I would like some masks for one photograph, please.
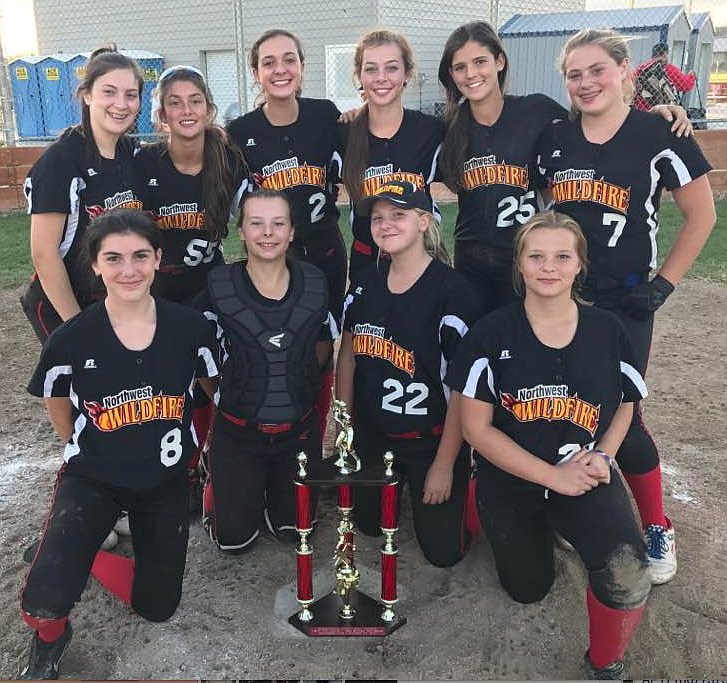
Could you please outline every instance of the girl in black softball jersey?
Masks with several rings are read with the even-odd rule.
[[[204,498],[205,526],[221,550],[234,553],[248,549],[257,537],[263,516],[271,532],[279,538],[296,539],[294,481],[298,452],[305,452],[310,463],[322,457],[315,402],[319,387],[320,368],[329,360],[338,326],[328,307],[327,282],[322,272],[311,264],[287,259],[287,250],[294,237],[289,206],[284,193],[260,188],[242,198],[239,233],[246,246],[247,260],[217,267],[209,275],[207,289],[194,304],[215,324],[224,352],[210,460],[210,475]]]
[[[368,217],[359,215],[356,204],[360,199],[373,195],[378,187],[391,181],[413,182],[431,198],[430,183],[435,179],[438,156],[443,134],[443,123],[435,117],[404,108],[402,102],[403,90],[414,74],[414,58],[411,46],[401,34],[386,30],[376,30],[365,35],[357,44],[354,56],[354,72],[366,104],[350,124],[341,127],[341,134],[346,140],[343,179],[351,201],[351,217],[353,241],[350,259],[350,280],[356,280],[360,269],[378,260],[379,248],[373,242]],[[442,218],[434,203],[431,210],[437,222]]]
[[[289,31],[274,29],[264,33],[254,43],[250,52],[250,64],[256,83],[260,86],[263,100],[259,107],[231,122],[228,129],[230,135],[240,147],[254,175],[257,187],[282,191],[290,203],[295,229],[295,237],[290,248],[291,255],[300,261],[311,263],[322,270],[327,280],[331,309],[339,320],[347,279],[346,249],[339,226],[339,211],[336,205],[337,187],[340,177],[342,161],[337,136],[337,120],[341,114],[331,100],[300,97],[304,58],[300,41]],[[331,389],[333,382],[333,363],[332,358],[322,369],[317,405],[320,433],[324,434],[331,400]]]
[[[143,189],[144,208],[153,215],[162,237],[162,260],[155,284],[155,292],[170,300],[187,305],[206,287],[207,275],[213,267],[224,262],[222,242],[228,231],[228,222],[236,215],[242,196],[249,186],[249,171],[237,147],[229,143],[223,129],[214,124],[217,109],[201,73],[192,66],[174,66],[162,72],[154,95],[153,114],[157,127],[168,132],[164,142],[142,147],[135,163]],[[201,505],[198,465],[214,413],[214,405],[199,388],[195,400],[194,422],[199,437],[199,444],[190,462],[191,504],[193,512],[198,512]],[[124,532],[124,528],[118,524],[117,530]]]
[[[186,307],[150,295],[150,288],[161,259],[160,236],[152,220],[138,210],[114,210],[94,220],[87,233],[88,253],[94,272],[102,278],[107,296],[64,323],[49,337],[28,388],[31,394],[45,398],[50,421],[65,444],[63,465],[58,473],[49,515],[22,591],[21,607],[24,620],[35,630],[27,665],[20,672],[19,679],[58,679],[58,664],[71,638],[70,611],[79,600],[91,571],[105,586],[149,621],[164,621],[173,614],[180,600],[187,548],[189,507],[188,462],[195,448],[192,421],[192,391],[197,379],[217,376],[217,345],[213,330],[203,316]],[[116,522],[121,510],[128,510],[134,553],[133,560],[98,550]]]
[[[101,48],[92,54],[86,66],[86,75],[76,92],[81,100],[82,122],[68,129],[45,152],[32,168],[25,184],[25,193],[31,218],[31,254],[35,270],[31,284],[21,299],[24,310],[41,342],[45,341],[54,329],[103,295],[103,290],[80,255],[85,231],[93,218],[113,208],[141,208],[140,190],[131,164],[137,149],[124,134],[133,126],[140,108],[143,79],[141,70],[135,61],[111,49]]]
[[[446,132],[439,160],[442,175],[449,188],[458,195],[459,210],[455,227],[454,266],[467,278],[488,312],[517,298],[512,288],[511,270],[513,237],[519,226],[528,221],[543,206],[538,194],[537,141],[554,120],[567,118],[567,111],[551,98],[541,94],[518,96],[505,94],[508,69],[508,59],[500,39],[488,23],[477,21],[458,27],[447,40],[439,66],[439,79],[447,94],[447,106],[445,113]],[[676,116],[675,128],[680,131],[683,109],[661,107],[653,109],[669,121]]]
[[[654,315],[695,260],[715,223],[714,203],[707,176],[710,167],[693,138],[673,137],[666,122],[627,106],[623,88],[632,86],[628,72],[628,51],[624,39],[611,31],[583,30],[568,41],[562,53],[561,65],[572,106],[572,118],[552,124],[539,149],[539,163],[557,208],[578,221],[587,239],[591,268],[584,286],[584,296],[597,306],[611,310],[620,318],[630,338],[638,371],[645,375],[651,344]],[[657,449],[643,422],[637,404],[632,425],[618,454],[618,461],[637,502],[647,538],[652,582],[658,585],[671,579],[677,570],[674,529],[663,510],[661,474]],[[661,190],[670,189],[684,222],[666,259],[653,279],[649,275],[657,263],[656,239]]]
[[[550,212],[537,215],[520,228],[515,239],[515,284],[525,297],[478,320],[462,343],[447,379],[459,400],[464,436],[476,451],[478,512],[493,551],[501,584],[514,600],[526,604],[544,599],[554,580],[553,529],[573,544],[588,570],[587,604],[591,645],[584,661],[587,678],[624,678],[623,653],[640,620],[650,588],[644,543],[619,473],[610,468],[632,417],[633,402],[646,395],[645,384],[635,365],[627,335],[617,318],[608,312],[582,304],[576,293],[576,283],[586,272],[586,242],[576,222],[566,216]]]
[[[345,304],[344,330],[337,365],[337,396],[348,404],[349,413],[354,415],[356,451],[364,464],[378,464],[387,449],[395,454],[395,466],[410,486],[416,536],[427,560],[438,567],[450,566],[462,559],[471,535],[464,527],[464,510],[470,467],[470,450],[462,439],[456,406],[443,379],[460,341],[480,311],[464,278],[439,259],[446,258],[432,214],[431,198],[412,181],[391,181],[380,186],[373,195],[357,203],[357,213],[370,217],[372,236],[377,247],[391,256],[362,268],[352,282]],[[359,529],[370,536],[380,534],[381,487],[357,488],[354,518]]]

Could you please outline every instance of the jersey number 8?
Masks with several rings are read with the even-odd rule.
[[[426,384],[419,382],[413,382],[404,387],[400,381],[390,378],[383,381],[383,388],[391,390],[382,399],[382,409],[398,414],[415,415],[427,415],[427,407],[417,407],[429,396],[429,389]],[[405,395],[413,395],[405,404],[403,408],[399,405],[393,404]]]
[[[182,454],[182,440],[181,429],[177,427],[167,432],[161,439],[160,450],[160,459],[162,464],[167,467],[171,467],[180,461]]]

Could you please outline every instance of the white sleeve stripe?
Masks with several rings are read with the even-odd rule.
[[[72,244],[75,237],[79,221],[80,204],[79,193],[87,186],[81,177],[74,177],[71,183],[69,192],[69,196],[71,211],[68,217],[63,240],[59,246],[59,253],[62,259],[66,256]]]
[[[329,311],[325,322],[328,326],[333,340],[337,339],[340,333],[333,314]]]
[[[352,294],[348,294],[345,299],[343,305],[342,315],[341,317],[340,328],[343,329],[347,310],[353,301],[354,297]]]
[[[436,174],[438,159],[441,150],[442,144],[441,146],[441,142],[437,147],[434,154],[430,171],[428,178],[426,180],[426,184],[429,185],[433,180]]]
[[[79,438],[87,423],[87,420],[85,414],[81,412],[78,416],[74,423],[74,430],[70,440],[65,446],[63,458],[66,463],[74,456],[80,453]]]
[[[465,386],[461,395],[471,398],[475,398],[478,383],[483,372],[487,369],[487,378],[488,386],[493,396],[495,396],[494,379],[489,363],[489,361],[486,357],[475,360],[470,369]]]
[[[218,369],[213,357],[212,353],[208,347],[199,347],[198,351],[198,355],[205,361],[206,368],[208,373],[208,377],[214,377],[219,374]]]
[[[52,397],[52,393],[55,382],[61,375],[72,375],[72,369],[71,365],[64,365],[62,366],[54,366],[47,371],[44,382],[44,391],[43,396],[47,398]]]
[[[249,180],[247,178],[242,181],[233,198],[231,203],[230,210],[230,220],[233,220],[236,214],[239,207],[240,202],[243,195],[248,189],[249,184]]]
[[[620,365],[621,371],[635,386],[641,395],[641,398],[646,398],[648,395],[648,391],[644,380],[638,370],[631,365],[621,360]]]
[[[650,161],[650,172],[651,184],[649,193],[644,203],[647,215],[647,223],[650,227],[649,234],[651,245],[651,259],[649,265],[651,269],[655,268],[657,263],[657,247],[656,236],[659,229],[659,225],[656,210],[654,206],[653,201],[661,175],[656,166],[659,160],[665,158],[669,160],[681,186],[685,185],[693,180],[687,167],[679,156],[671,149],[667,148],[656,154]]]
[[[467,324],[459,317],[455,315],[444,315],[440,321],[439,329],[440,335],[443,326],[445,325],[454,329],[459,333],[460,337],[464,337],[468,330]]]
[[[339,169],[338,174],[340,176],[342,175],[343,165],[343,161],[341,156],[338,151],[334,151],[331,157],[330,165],[337,164]]]
[[[32,181],[30,176],[27,176],[24,182],[24,194],[26,199],[27,205],[27,213],[30,214],[32,213]]]

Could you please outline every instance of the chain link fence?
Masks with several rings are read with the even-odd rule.
[[[152,5],[141,0],[71,0],[61,5],[55,0],[34,0],[39,57],[0,56],[1,133],[7,145],[46,142],[79,119],[79,106],[74,94],[89,52],[109,40],[138,60],[145,74],[144,103],[134,133],[145,138],[155,134],[149,115],[151,94],[164,67],[185,63],[200,68],[206,75],[218,108],[218,123],[224,123],[253,107],[257,92],[248,64],[250,46],[263,31],[276,26],[290,30],[300,38],[306,55],[303,95],[333,99],[342,111],[361,104],[352,76],[352,57],[356,41],[369,29],[382,26],[404,33],[413,45],[418,73],[406,89],[405,106],[436,114],[442,112],[444,96],[436,75],[445,39],[457,25],[480,18],[498,27],[510,60],[509,93],[543,92],[566,105],[565,89],[556,62],[564,41],[577,30],[587,26],[615,28],[629,37],[637,105],[650,106],[659,102],[680,103],[688,109],[697,127],[727,127],[727,28],[716,29],[710,12],[689,12],[690,6],[649,7],[642,4],[663,4],[654,0],[454,0],[445,4],[431,0],[392,3],[388,0],[301,0],[295,3],[275,0],[162,0]],[[711,1],[721,18],[720,0],[701,0],[704,7]],[[655,46],[664,45],[665,53],[652,56]]]

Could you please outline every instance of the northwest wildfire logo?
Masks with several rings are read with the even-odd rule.
[[[630,196],[630,188],[623,188],[601,179],[594,179],[594,171],[590,169],[580,170],[574,168],[556,172],[551,185],[552,194],[556,203],[571,201],[589,201],[610,207],[624,214],[628,211]]]
[[[368,324],[355,324],[352,342],[354,354],[380,358],[390,363],[413,377],[415,370],[415,364],[414,353],[402,347],[391,340],[384,338],[385,328]]]
[[[199,211],[197,202],[191,203],[177,203],[166,206],[160,206],[157,212],[154,213],[154,218],[157,224],[160,229],[205,229],[206,221],[206,210]]]
[[[119,192],[110,197],[105,198],[103,205],[93,205],[85,207],[90,220],[105,212],[118,208],[143,209],[143,203],[134,196],[133,190],[126,190],[128,191]]]
[[[419,190],[424,190],[425,184],[424,176],[420,173],[393,170],[393,163],[380,166],[367,168],[364,176],[364,180],[362,186],[362,193],[364,197],[372,196],[378,193],[382,186],[392,182],[399,181],[414,183]]]
[[[154,395],[151,385],[130,390],[123,390],[115,395],[104,397],[101,403],[84,401],[84,405],[97,428],[105,432],[114,431],[129,425],[136,425],[155,420],[175,420],[182,421],[185,400],[185,396]]]
[[[290,158],[276,161],[263,167],[262,174],[254,174],[255,183],[259,186],[267,189],[282,190],[291,187],[304,185],[315,186],[325,189],[326,181],[326,168],[306,164],[300,165],[297,156]]]
[[[504,185],[528,189],[528,171],[527,167],[516,166],[505,163],[497,163],[495,155],[471,158],[464,163],[464,188],[468,191],[480,186],[493,185]]]
[[[568,396],[568,385],[539,385],[532,388],[520,389],[516,397],[508,393],[500,393],[501,405],[507,410],[520,422],[529,422],[542,419],[549,421],[560,420],[566,420],[586,430],[593,436],[598,428],[600,412],[600,405],[595,406],[575,396]]]

